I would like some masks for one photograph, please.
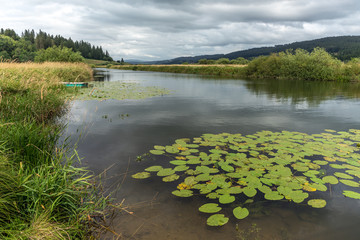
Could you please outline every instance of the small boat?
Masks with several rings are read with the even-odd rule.
[[[60,83],[68,87],[88,87],[88,83],[86,82],[62,82]]]

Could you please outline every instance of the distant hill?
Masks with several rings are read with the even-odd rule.
[[[360,36],[340,36],[336,37],[329,37],[313,40],[308,41],[296,42],[288,44],[280,45],[276,45],[272,47],[266,47],[254,48],[246,50],[238,51],[226,54],[206,55],[190,57],[181,57],[168,60],[152,62],[145,62],[151,64],[181,64],[185,62],[191,63],[195,63],[199,60],[204,58],[209,59],[229,58],[231,60],[240,57],[244,58],[249,59],[263,55],[269,55],[272,53],[276,53],[284,51],[288,49],[296,49],[300,48],[305,50],[310,51],[316,47],[324,48],[330,53],[339,59],[343,61],[349,60],[355,57],[360,57]]]

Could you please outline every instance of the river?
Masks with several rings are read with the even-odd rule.
[[[275,132],[294,131],[310,134],[321,133],[326,129],[345,131],[352,129],[360,129],[360,84],[322,82],[272,80],[257,80],[223,79],[193,75],[101,69],[104,82],[120,81],[137,83],[143,86],[156,86],[169,89],[172,94],[137,100],[74,101],[68,113],[63,119],[67,125],[66,135],[70,141],[77,143],[77,149],[85,165],[96,174],[106,171],[104,178],[108,189],[116,190],[113,196],[116,202],[122,202],[127,211],[117,214],[110,227],[127,239],[209,239],[302,239],[313,240],[358,239],[360,232],[360,200],[347,199],[342,196],[342,186],[334,186],[326,207],[322,209],[315,209],[303,204],[298,205],[281,202],[266,202],[254,207],[247,218],[240,220],[230,217],[229,223],[221,227],[210,227],[206,225],[207,215],[199,212],[197,208],[206,202],[202,196],[183,199],[171,194],[178,183],[164,183],[157,176],[144,180],[132,179],[131,175],[162,160],[150,160],[136,161],[138,157],[152,149],[154,145],[170,145],[177,139],[198,137],[205,133],[231,133],[252,134],[262,130],[267,130]],[[224,208],[224,212],[231,216],[231,211]],[[103,237],[112,239],[110,234]]]

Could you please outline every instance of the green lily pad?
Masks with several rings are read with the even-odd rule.
[[[221,207],[220,208],[218,204],[214,203],[209,203],[202,205],[199,209],[200,212],[209,213],[215,213],[219,212],[222,208]]]
[[[174,160],[169,162],[172,164],[175,165],[186,165],[187,163],[187,161],[181,160]]]
[[[339,182],[337,178],[333,176],[326,176],[321,179],[326,183],[334,184],[338,184],[338,182]]]
[[[156,155],[161,155],[165,153],[165,151],[161,150],[150,150],[150,153]]]
[[[195,177],[195,180],[198,181],[208,181],[212,179],[212,176],[208,174],[204,173],[205,174],[201,174]]]
[[[270,200],[280,200],[284,198],[284,196],[279,194],[277,191],[271,191],[273,192],[266,193],[264,196],[265,199]]]
[[[225,195],[221,195],[219,198],[219,202],[222,204],[227,204],[231,203],[235,201],[235,197],[231,195],[227,194]]]
[[[249,197],[250,197],[250,198],[255,196],[257,193],[256,189],[254,188],[249,187],[245,187],[243,190],[244,194]]]
[[[345,179],[355,179],[353,177],[347,174],[339,172],[335,172],[334,175],[337,177]]]
[[[174,169],[174,171],[179,172],[185,171],[189,169],[189,167],[184,165],[178,165],[180,166],[176,166]]]
[[[180,176],[176,174],[172,174],[172,175],[167,176],[162,179],[164,182],[172,182],[177,180],[181,177]]]
[[[165,147],[163,146],[155,145],[154,148],[156,150],[165,150]]]
[[[215,214],[211,216],[207,219],[207,225],[212,226],[222,226],[226,224],[229,220],[230,219],[224,216],[226,215],[222,214]]]
[[[175,173],[175,172],[176,171],[171,168],[164,168],[160,170],[159,170],[157,174],[157,176],[163,177],[171,175]]]
[[[348,186],[355,187],[359,187],[360,185],[359,183],[351,180],[344,179],[340,179],[339,181],[344,184]]]
[[[344,192],[343,190],[343,195],[350,198],[356,199],[360,199],[360,193],[359,193],[352,191],[345,190]]]
[[[235,207],[237,208],[233,209],[233,215],[238,219],[242,219],[246,218],[249,214],[249,213],[248,209],[240,207]]]
[[[161,170],[162,169],[164,168],[161,166],[152,166],[147,168],[146,167],[145,171],[150,172],[157,172]]]
[[[137,173],[131,176],[134,178],[137,179],[145,179],[150,177],[151,176],[149,172],[141,172]]]
[[[171,193],[174,195],[180,197],[189,197],[193,196],[193,191],[186,189],[182,189],[180,190],[176,190]]]
[[[322,199],[312,199],[308,201],[308,205],[312,206],[314,208],[324,208],[326,205],[326,201]]]

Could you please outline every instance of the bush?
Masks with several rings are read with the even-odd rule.
[[[359,65],[353,62],[346,64],[335,58],[321,48],[315,48],[311,53],[301,49],[294,50],[289,50],[277,54],[273,54],[269,56],[261,56],[256,58],[249,63],[246,69],[246,73],[247,77],[264,78],[286,78],[307,80],[336,81],[346,81],[358,79],[358,73],[360,69]]]
[[[37,62],[46,62],[44,61],[51,62],[84,62],[85,59],[82,57],[80,52],[73,52],[71,48],[63,47],[50,47],[45,50],[43,49],[39,50],[36,54],[34,61]]]

